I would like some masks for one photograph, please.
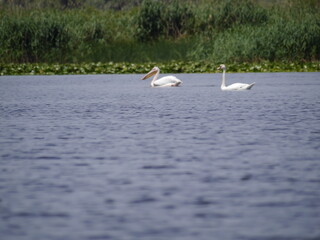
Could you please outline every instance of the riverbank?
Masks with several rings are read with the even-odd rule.
[[[104,63],[100,62],[96,63],[66,64],[29,63],[21,64],[0,64],[0,75],[59,75],[82,74],[140,74],[148,72],[152,67],[157,66],[161,69],[161,73],[209,73],[218,72],[216,69],[220,63],[204,62],[193,62],[171,61],[172,62],[160,63],[152,62],[144,63],[108,62]],[[227,72],[320,72],[320,61],[313,62],[273,62],[251,63],[226,63],[228,68]]]

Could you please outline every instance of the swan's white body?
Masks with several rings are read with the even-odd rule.
[[[221,64],[218,68],[218,70],[222,69],[223,71],[222,77],[221,90],[227,91],[228,90],[232,91],[243,90],[250,90],[253,86],[255,83],[248,84],[244,83],[235,83],[228,86],[226,86],[226,81],[225,77],[226,73],[226,66],[223,64]]]
[[[144,76],[141,80],[144,80],[154,75],[155,75],[152,81],[151,82],[151,87],[174,87],[178,86],[183,82],[177,78],[173,76],[166,76],[159,79],[158,80],[159,73],[160,75],[160,70],[158,67],[154,67],[151,71]]]

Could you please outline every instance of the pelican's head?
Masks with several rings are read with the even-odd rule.
[[[223,64],[222,64],[216,69],[219,70],[226,70],[226,66]]]
[[[141,80],[149,79],[148,78],[154,75],[161,70],[157,67],[155,67],[150,71],[143,77],[142,76]]]

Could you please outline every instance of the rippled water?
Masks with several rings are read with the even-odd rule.
[[[243,92],[222,92],[219,87],[221,74],[178,74],[184,83],[179,88],[149,88],[150,81],[140,81],[140,75],[25,76],[0,77],[0,232],[3,240],[85,240],[89,239],[136,240],[210,240],[214,239],[233,240],[320,239],[320,73],[286,73],[252,74],[227,74],[227,82],[257,82],[252,90]]]

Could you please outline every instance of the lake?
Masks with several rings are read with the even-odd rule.
[[[4,76],[0,78],[0,234],[4,240],[209,240],[215,239],[234,240],[320,240],[320,73],[253,73],[227,74],[227,83],[240,82],[257,83],[250,91],[226,92],[220,90],[221,74],[174,74],[184,82],[179,88],[150,88],[150,80],[140,81],[141,75]]]

